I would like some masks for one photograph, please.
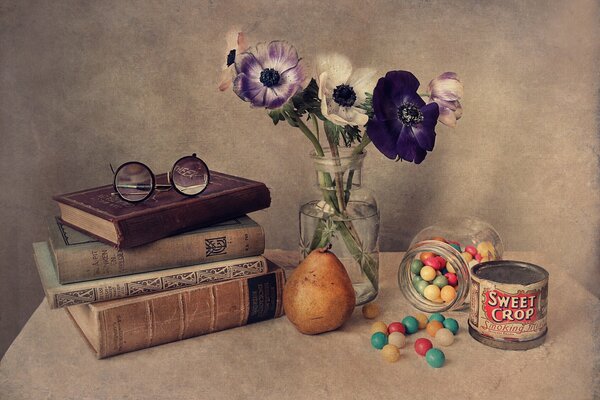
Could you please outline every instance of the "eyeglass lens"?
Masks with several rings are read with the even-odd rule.
[[[172,172],[172,182],[177,191],[186,195],[195,195],[201,193],[207,186],[209,182],[209,171],[207,165],[200,159],[195,156],[190,156],[184,157],[177,161],[173,167]]]
[[[144,164],[136,162],[131,162],[120,167],[115,176],[115,186],[120,195],[126,200],[134,202],[143,200],[149,196],[154,187],[154,179],[151,171]]]

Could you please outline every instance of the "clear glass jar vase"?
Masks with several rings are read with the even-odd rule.
[[[462,309],[468,307],[470,282],[470,269],[481,262],[501,259],[504,251],[504,246],[498,232],[489,224],[474,217],[460,217],[439,222],[420,231],[413,239],[398,268],[398,283],[403,296],[415,307],[424,312],[437,312]],[[439,292],[440,298],[434,297]],[[432,276],[432,268],[435,272]],[[429,286],[437,286],[437,289]]]
[[[357,305],[363,304],[375,298],[378,293],[379,267],[379,224],[380,218],[376,200],[371,191],[364,187],[361,182],[363,161],[367,153],[354,154],[353,149],[347,148],[338,148],[338,156],[331,156],[329,151],[325,148],[325,157],[310,153],[316,172],[318,193],[315,199],[301,206],[299,211],[300,227],[300,240],[301,254],[303,258],[313,250],[331,244],[331,250],[344,265],[352,281],[355,292]]]

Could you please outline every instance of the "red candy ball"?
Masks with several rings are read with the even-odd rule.
[[[477,249],[473,246],[470,245],[465,247],[465,251],[469,253],[470,253],[474,258],[477,253]]]
[[[424,357],[428,350],[429,350],[433,347],[432,342],[428,339],[424,338],[420,338],[415,341],[414,346],[416,353]]]
[[[403,334],[405,334],[405,330],[406,332],[404,325],[400,322],[392,322],[392,323],[388,325],[388,333],[390,334],[394,332],[399,332]]]
[[[446,266],[446,259],[440,256],[436,256],[435,258],[437,259],[440,265],[441,269],[445,268]]]
[[[447,279],[448,280],[448,284],[454,287],[455,286],[457,286],[458,282],[457,275],[453,273],[449,272],[444,275]]]
[[[474,257],[475,257],[475,259],[479,262],[481,262],[482,258],[481,254],[477,253]]]
[[[433,268],[436,270],[441,270],[442,268],[440,264],[439,257],[440,256],[435,256],[437,257],[433,257],[427,258],[424,262],[424,264]]]

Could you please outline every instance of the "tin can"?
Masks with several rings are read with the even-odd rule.
[[[539,346],[544,342],[547,332],[548,284],[549,273],[544,269],[536,265],[517,261],[500,260],[481,263],[471,268],[469,331],[472,337],[484,344],[496,348],[512,350],[526,350]]]

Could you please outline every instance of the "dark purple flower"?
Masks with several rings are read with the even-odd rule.
[[[257,107],[264,107],[270,109],[279,108],[289,100],[302,86],[305,79],[305,75],[296,50],[293,46],[284,41],[273,41],[268,44],[260,43],[254,48],[236,57],[235,63],[237,75],[234,81],[234,91],[239,97]]]
[[[373,109],[374,115],[367,125],[367,134],[377,148],[387,157],[391,159],[401,159],[418,164],[424,160],[428,151],[432,151],[435,143],[435,128],[439,114],[438,105],[434,102],[428,104],[416,93],[420,83],[412,73],[405,71],[390,71],[384,77],[380,78],[373,92]]]

